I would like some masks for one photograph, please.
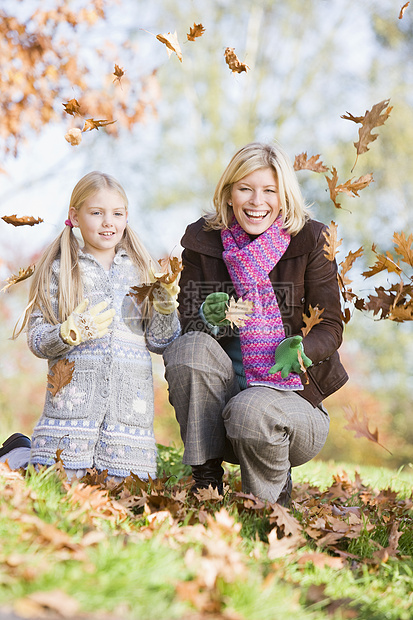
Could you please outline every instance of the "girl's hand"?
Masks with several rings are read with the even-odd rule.
[[[217,292],[208,295],[205,300],[202,306],[202,311],[206,320],[213,325],[228,325],[229,321],[225,318],[226,316],[227,304],[229,300],[228,294],[224,292]]]
[[[103,312],[108,305],[106,301],[101,302],[93,307],[88,311],[86,311],[89,301],[87,299],[82,301],[64,323],[60,326],[60,334],[63,341],[68,344],[74,346],[91,339],[100,338],[106,334],[115,314],[115,310],[111,309]]]
[[[275,365],[269,370],[269,374],[274,374],[277,372],[281,371],[281,377],[286,378],[291,373],[302,373],[302,368],[298,356],[298,351],[300,351],[302,359],[302,362],[305,368],[311,366],[312,361],[305,355],[301,336],[295,336],[284,339],[278,346],[275,352]]]
[[[178,308],[177,295],[179,294],[180,288],[175,281],[169,284],[160,282],[160,288],[153,290],[153,307],[158,313],[166,315],[170,314]]]

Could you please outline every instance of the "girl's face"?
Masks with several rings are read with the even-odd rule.
[[[101,189],[84,202],[79,210],[70,207],[69,214],[72,223],[80,229],[84,242],[84,251],[91,254],[100,262],[106,266],[111,264],[115,255],[115,248],[122,238],[126,227],[127,219],[127,211],[122,198],[116,191],[108,189]]]
[[[261,168],[247,175],[237,182],[233,184],[231,192],[231,198],[229,202],[233,209],[235,218],[244,231],[252,235],[259,235],[266,231],[274,222],[280,213],[280,203],[277,180],[272,168]]]

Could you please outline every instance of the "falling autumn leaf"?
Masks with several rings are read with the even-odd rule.
[[[68,130],[68,131],[64,136],[67,142],[69,142],[72,146],[76,146],[79,145],[82,140],[82,131],[78,128],[72,128]]]
[[[373,244],[372,249],[375,254],[377,258],[375,264],[366,271],[362,272],[362,274],[366,279],[382,271],[386,270],[390,273],[397,273],[399,276],[402,272],[402,270],[398,263],[395,262],[394,258],[390,252],[386,252],[386,255],[381,254],[377,253],[375,244]]]
[[[320,323],[324,319],[320,316],[324,312],[324,308],[320,309],[317,305],[314,309],[310,304],[309,309],[309,316],[303,313],[303,321],[306,327],[301,328],[302,333],[303,337],[307,336],[311,329],[316,325]]]
[[[5,222],[17,227],[18,226],[22,226],[26,225],[31,226],[41,223],[44,221],[42,218],[35,218],[31,216],[27,216],[17,217],[17,215],[13,215],[11,216],[3,216],[2,218]]]
[[[344,428],[355,432],[355,437],[364,437],[373,442],[379,445],[391,454],[391,452],[380,443],[378,439],[378,428],[373,434],[369,429],[369,421],[364,411],[359,418],[359,415],[356,408],[355,410],[349,405],[343,407],[345,417],[348,423]]]
[[[238,58],[234,51],[234,48],[226,47],[224,54],[226,62],[232,72],[240,73],[245,71],[246,73],[249,68],[246,64],[241,62]]]
[[[326,243],[323,248],[325,251],[324,255],[329,261],[334,261],[336,255],[339,247],[342,243],[342,239],[337,239],[337,231],[338,227],[333,220],[331,224],[323,234],[326,240]]]
[[[357,153],[356,159],[353,170],[357,162],[358,156],[368,151],[369,150],[368,145],[369,144],[377,139],[378,134],[372,134],[371,130],[384,124],[390,115],[392,108],[388,105],[390,100],[387,99],[373,106],[371,110],[367,110],[363,117],[356,117],[348,112],[340,117],[346,120],[350,120],[363,126],[359,130],[359,140],[354,143]]]
[[[410,234],[407,239],[404,232],[402,230],[401,234],[395,232],[393,238],[395,246],[395,250],[398,255],[402,257],[403,261],[413,267],[413,250],[412,246],[413,242],[413,234]]]
[[[15,284],[24,280],[32,276],[35,270],[35,265],[31,265],[25,269],[21,268],[19,270],[19,274],[17,275],[12,274],[11,276],[6,279],[7,284],[2,288],[0,292],[3,292]]]
[[[85,122],[84,126],[82,130],[84,132],[89,131],[93,129],[97,129],[97,130],[102,127],[112,124],[116,122],[116,120],[108,121],[110,120],[95,120],[92,118],[88,119],[86,119]]]
[[[244,300],[240,297],[237,302],[232,295],[226,307],[225,320],[229,320],[231,327],[235,326],[240,327],[244,326],[246,321],[252,317],[247,314],[253,312],[253,302],[248,300]]]
[[[399,19],[402,19],[404,15],[405,10],[406,10],[410,3],[411,2],[406,2],[401,8],[399,14]]]
[[[307,152],[295,156],[294,167],[294,171],[304,170],[308,170],[313,171],[318,173],[327,172],[328,168],[320,161],[317,161],[321,154],[314,155],[307,159]]]
[[[196,24],[194,23],[193,27],[190,27],[190,31],[187,35],[187,39],[190,41],[195,41],[195,38],[199,37],[203,35],[205,31],[205,29],[202,24]]]
[[[352,282],[348,279],[346,275],[353,265],[356,259],[363,255],[363,247],[361,247],[355,252],[350,251],[343,261],[340,264],[341,269],[340,270],[340,276],[342,280],[344,287]]]
[[[177,55],[181,63],[182,61],[182,54],[181,50],[177,36],[176,30],[173,34],[170,32],[164,34],[160,34],[156,35],[157,40],[166,45],[167,49],[168,56],[169,58],[174,51]]]
[[[50,392],[52,396],[56,396],[57,392],[62,388],[67,385],[71,382],[74,370],[75,364],[74,360],[70,363],[68,359],[62,359],[52,366],[50,373],[47,376],[48,383],[51,385],[46,388]]]
[[[373,175],[370,173],[366,174],[354,181],[350,179],[343,184],[337,185],[338,175],[336,168],[332,167],[332,178],[326,177],[330,193],[330,197],[337,209],[342,207],[336,200],[339,193],[344,193],[352,197],[357,196],[358,198],[358,192],[368,186],[373,180]]]
[[[114,82],[118,81],[120,84],[121,80],[121,79],[125,73],[123,69],[121,68],[116,64],[114,66],[114,70],[113,74],[115,77],[113,81]]]
[[[76,115],[80,115],[80,106],[77,100],[76,99],[72,99],[67,102],[68,103],[63,103],[64,109],[65,107],[65,112],[69,114],[74,116]]]

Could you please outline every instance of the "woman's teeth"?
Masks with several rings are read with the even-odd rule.
[[[268,213],[267,211],[263,212],[249,211],[245,211],[246,214],[249,218],[254,219],[263,219]]]

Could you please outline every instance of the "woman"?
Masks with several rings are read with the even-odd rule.
[[[307,462],[320,451],[328,436],[329,416],[322,404],[323,399],[340,388],[349,379],[337,352],[342,340],[342,323],[336,264],[324,257],[325,225],[309,218],[291,162],[279,147],[253,143],[239,150],[230,161],[217,186],[214,197],[215,212],[188,226],[181,242],[183,249],[183,269],[178,300],[183,334],[165,350],[164,357],[171,404],[175,410],[185,448],[183,462],[192,465],[194,491],[211,485],[222,492],[222,460],[240,464],[243,490],[266,500],[289,505],[291,490],[291,468]],[[244,325],[234,329],[224,315],[230,296],[251,302]],[[302,339],[303,316],[312,306],[323,310],[322,320]]]

